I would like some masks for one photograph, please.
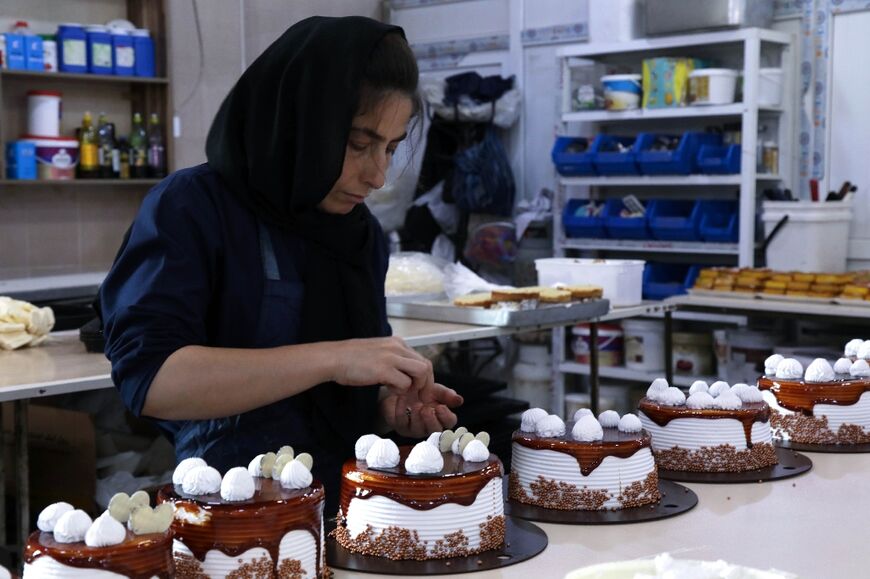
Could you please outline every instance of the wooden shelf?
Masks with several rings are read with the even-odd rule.
[[[0,179],[0,186],[35,187],[74,186],[89,186],[107,187],[116,186],[120,187],[135,186],[152,186],[160,182],[162,179],[81,179],[59,180],[26,180]]]
[[[91,74],[67,73],[62,72],[50,73],[26,70],[7,70],[0,71],[0,76],[12,79],[21,79],[30,81],[37,80],[43,81],[98,82],[123,83],[135,83],[168,85],[170,79],[163,77],[146,77]]]

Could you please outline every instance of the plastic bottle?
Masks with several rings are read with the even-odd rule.
[[[118,141],[119,163],[119,172],[118,177],[121,179],[128,179],[131,177],[130,166],[130,146],[126,139],[120,138]]]
[[[97,132],[92,123],[92,117],[90,112],[86,111],[83,116],[79,139],[79,178],[94,178],[99,176],[99,162],[98,153]]]
[[[149,118],[148,137],[148,176],[151,178],[162,178],[166,176],[166,161],[165,150],[162,131],[157,113],[152,113]]]
[[[101,178],[113,178],[112,159],[112,152],[114,148],[114,133],[113,126],[109,123],[105,113],[99,113],[97,133],[99,173]]]
[[[130,173],[131,178],[138,179],[147,178],[147,137],[140,113],[134,113],[129,145],[130,147],[129,157]]]

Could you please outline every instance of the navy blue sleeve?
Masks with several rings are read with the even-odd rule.
[[[221,243],[217,227],[218,213],[203,185],[187,173],[170,176],[147,195],[133,224],[128,242],[121,250],[100,290],[100,300],[106,343],[105,352],[112,365],[112,378],[126,406],[137,416],[141,415],[147,392],[156,373],[171,354],[185,345],[204,345],[207,340],[207,317]]]

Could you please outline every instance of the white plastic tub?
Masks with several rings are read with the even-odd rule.
[[[645,261],[639,260],[612,260],[556,258],[535,259],[536,268],[538,275],[538,285],[551,286],[559,283],[567,285],[596,285],[603,288],[603,297],[610,300],[610,305],[620,307],[637,305],[641,303],[642,295],[642,278]]]
[[[851,202],[764,201],[762,217],[766,236],[786,214],[790,217],[769,244],[766,251],[767,267],[777,270],[786,271],[820,272],[839,273],[846,271],[849,234],[849,229],[853,214]]]
[[[778,106],[781,104],[783,87],[783,71],[779,68],[761,68],[759,72],[759,98],[758,96],[759,105],[766,106]]]
[[[664,370],[664,327],[662,322],[651,320],[641,320],[629,319],[622,322],[624,336],[625,366],[630,369],[653,372]]]
[[[601,77],[605,100],[605,108],[608,110],[631,110],[639,108],[642,94],[642,88],[641,84],[642,76],[639,74],[617,74],[615,75],[606,75]]]
[[[708,68],[706,69],[697,69],[689,74],[689,102],[693,105],[719,105],[730,104],[735,101],[736,87],[738,72],[730,69]]]

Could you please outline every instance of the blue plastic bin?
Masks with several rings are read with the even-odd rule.
[[[592,154],[589,149],[589,141],[583,137],[560,136],[556,139],[551,153],[551,157],[558,173],[564,176],[587,176],[596,175],[592,162]]]
[[[675,241],[700,241],[700,202],[692,201],[664,200],[654,200],[649,203],[647,211],[650,229],[653,239]]]
[[[605,224],[605,230],[610,238],[621,239],[650,239],[650,233],[648,225],[648,215],[632,218],[620,217],[620,213],[625,206],[622,199],[617,198],[615,199],[610,199],[606,202],[604,210]]]
[[[741,145],[737,144],[733,144],[725,146],[703,145],[699,148],[696,165],[698,172],[706,174],[735,174],[740,173],[741,167]]]
[[[734,201],[700,201],[700,225],[699,229],[701,238],[705,241],[727,243],[737,242],[739,229],[738,216],[738,203]]]
[[[693,286],[700,270],[699,266],[680,264],[671,264],[649,263],[644,267],[642,290],[644,300],[662,300],[673,296],[687,293],[688,289]]]
[[[135,63],[133,38],[127,30],[120,29],[118,30],[113,30],[111,35],[113,51],[113,73],[118,76],[133,76],[135,71]]]
[[[647,133],[639,135],[640,144],[637,154],[637,163],[642,174],[650,175],[673,174],[681,174],[686,175],[696,171],[696,164],[698,151],[701,145],[721,145],[722,141],[721,135],[711,133],[687,132],[680,137],[676,149],[668,151],[656,151],[650,150],[659,135]]]
[[[70,23],[59,25],[57,33],[58,70],[62,72],[75,73],[86,73],[88,68],[87,65],[87,36],[83,27],[80,24]]]
[[[88,72],[95,74],[113,75],[113,54],[112,37],[107,27],[95,25],[86,27],[87,39],[87,52]]]
[[[25,43],[25,38],[22,34],[5,33],[6,56],[6,65],[11,70],[25,70],[27,67],[27,61]]]
[[[134,50],[134,68],[136,76],[145,77],[153,77],[156,75],[155,56],[155,46],[148,29],[136,29],[132,31]]]
[[[576,215],[578,209],[589,204],[590,200],[580,199],[572,199],[566,205],[563,211],[563,224],[567,237],[574,238],[603,238],[607,237],[606,231],[604,225],[604,210],[602,209],[601,214],[596,217],[589,217]]]
[[[35,35],[25,35],[24,38],[26,62],[27,69],[33,71],[45,72],[43,48],[43,41],[42,37]]]
[[[599,134],[594,140],[590,149],[595,169],[599,175],[639,175],[639,170],[636,163],[637,143],[638,139],[634,137],[615,136],[603,134]],[[631,147],[627,152],[618,152],[616,144],[621,144],[626,147]]]

